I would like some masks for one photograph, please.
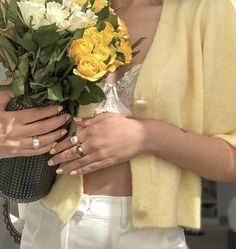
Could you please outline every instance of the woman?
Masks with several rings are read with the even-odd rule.
[[[148,38],[142,46],[140,55],[136,57],[132,68],[126,68],[109,76],[103,86],[108,99],[96,107],[97,114],[94,118],[74,121],[81,128],[75,135],[54,146],[50,153],[55,156],[48,162],[51,167],[58,163],[64,163],[57,172],[61,176],[71,174],[71,182],[82,174],[84,194],[74,213],[73,199],[69,199],[71,206],[63,206],[58,195],[54,203],[46,200],[44,205],[39,202],[30,205],[27,211],[26,222],[20,249],[60,249],[64,248],[99,249],[125,248],[146,249],[187,248],[182,227],[200,228],[200,176],[217,181],[236,181],[236,139],[235,135],[236,121],[236,76],[235,72],[236,46],[236,11],[230,0],[163,0],[135,0],[125,3],[120,0],[113,0],[113,7],[118,10],[118,14],[125,20],[130,32],[131,43],[141,36]],[[62,222],[52,210],[56,210],[57,204],[61,210],[69,208],[70,214]],[[77,199],[79,190],[74,184],[73,195]],[[62,197],[68,188],[59,188]],[[132,85],[135,85],[134,98],[132,94]],[[109,83],[117,83],[113,88]]]

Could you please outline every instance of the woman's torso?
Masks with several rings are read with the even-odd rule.
[[[142,64],[148,51],[151,46],[153,38],[156,32],[160,17],[162,8],[162,6],[158,4],[152,4],[150,3],[146,5],[135,6],[125,9],[121,8],[118,14],[125,22],[129,30],[131,44],[141,37],[146,37],[145,41],[140,47],[140,54],[133,59],[133,64],[122,68],[115,73],[111,74],[107,77],[106,82],[114,83],[121,79],[123,75],[133,69],[134,65]],[[128,196],[132,195],[132,180],[130,164],[129,161],[121,164],[99,170],[86,175],[84,175],[84,192],[87,194],[99,195],[122,196]]]

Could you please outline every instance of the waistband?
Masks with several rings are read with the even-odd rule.
[[[77,206],[76,212],[81,212],[85,214],[88,213],[93,215],[102,217],[107,218],[112,218],[131,217],[131,211],[132,197],[130,196],[114,196],[96,195],[92,195],[84,194],[82,198],[82,200],[81,204]]]

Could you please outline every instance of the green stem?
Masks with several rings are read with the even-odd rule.
[[[36,56],[33,67],[32,72],[32,76],[34,74],[38,61],[41,51],[41,48],[38,48]]]

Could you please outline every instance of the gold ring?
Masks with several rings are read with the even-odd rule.
[[[83,149],[82,149],[81,145],[77,145],[76,148],[76,153],[79,159],[83,157],[84,157]]]

